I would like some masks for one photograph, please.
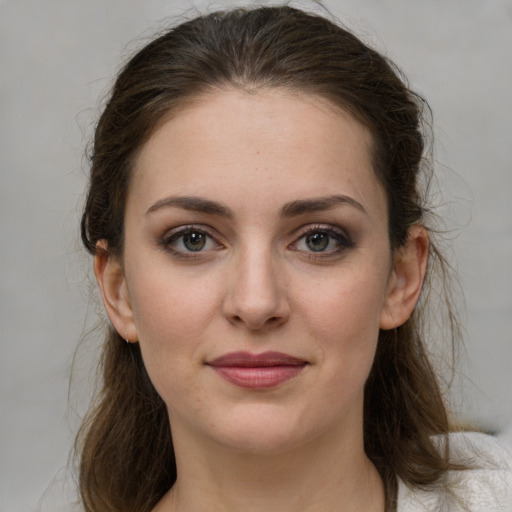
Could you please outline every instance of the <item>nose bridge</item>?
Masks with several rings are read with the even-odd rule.
[[[280,324],[288,318],[288,307],[282,283],[282,271],[279,267],[280,258],[275,252],[271,245],[255,238],[242,246],[233,261],[230,279],[229,295],[226,299],[226,313],[230,320],[244,323],[249,329],[259,329],[266,326]]]

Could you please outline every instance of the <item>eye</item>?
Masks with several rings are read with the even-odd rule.
[[[220,245],[215,239],[204,230],[191,226],[184,227],[174,231],[164,238],[162,245],[165,249],[178,256],[189,257],[195,255],[192,253],[199,253],[218,249]]]
[[[332,241],[330,235],[326,233],[320,232],[314,232],[305,236],[305,243],[308,248],[315,252],[324,251],[329,248],[329,245]]]
[[[292,246],[293,249],[299,251],[307,253],[316,253],[319,257],[323,254],[328,255],[339,253],[345,249],[355,246],[348,236],[341,230],[335,229],[331,227],[316,227],[306,231]]]
[[[200,251],[206,246],[207,240],[207,235],[203,233],[197,232],[192,232],[181,235],[182,245],[188,250],[193,252]]]

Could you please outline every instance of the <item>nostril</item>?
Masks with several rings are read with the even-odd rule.
[[[283,319],[279,316],[274,316],[264,319],[254,320],[256,319],[245,318],[244,315],[232,315],[231,318],[231,322],[238,324],[244,324],[252,330],[254,329],[256,330],[261,329],[265,327],[276,327],[280,324]]]
[[[267,318],[265,321],[265,323],[275,323],[279,321],[281,319],[277,316],[272,316],[274,317]],[[233,320],[238,322],[239,321],[243,322],[244,321],[242,317],[239,315],[235,315],[231,318],[233,318]]]

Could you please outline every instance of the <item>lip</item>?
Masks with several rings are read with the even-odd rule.
[[[307,361],[290,355],[278,352],[266,352],[258,354],[254,354],[247,352],[235,352],[226,354],[207,363],[217,374],[230,383],[243,388],[254,389],[267,389],[275,387],[299,375],[304,368],[308,363]]]

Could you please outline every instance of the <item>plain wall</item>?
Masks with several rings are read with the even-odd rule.
[[[94,379],[88,368],[98,345],[94,336],[86,337],[78,356],[73,389],[68,398],[68,384],[74,351],[86,329],[94,323],[95,307],[89,299],[90,260],[78,245],[78,223],[88,165],[83,156],[99,106],[123,58],[165,24],[166,17],[180,15],[189,7],[205,8],[206,2],[151,0],[0,0],[0,288],[1,298],[0,321],[1,344],[0,361],[0,512],[23,512],[37,510],[39,498],[51,487],[41,505],[43,510],[60,511],[57,504],[72,500],[61,483],[71,476],[65,469],[77,423]],[[445,201],[442,211],[452,216],[452,237],[467,303],[466,334],[467,359],[455,390],[455,407],[468,419],[505,435],[512,424],[511,382],[512,342],[512,93],[512,3],[508,0],[333,0],[324,2],[346,25],[397,61],[415,88],[428,99],[434,112],[438,165]],[[211,4],[215,7],[235,4],[226,2]]]

